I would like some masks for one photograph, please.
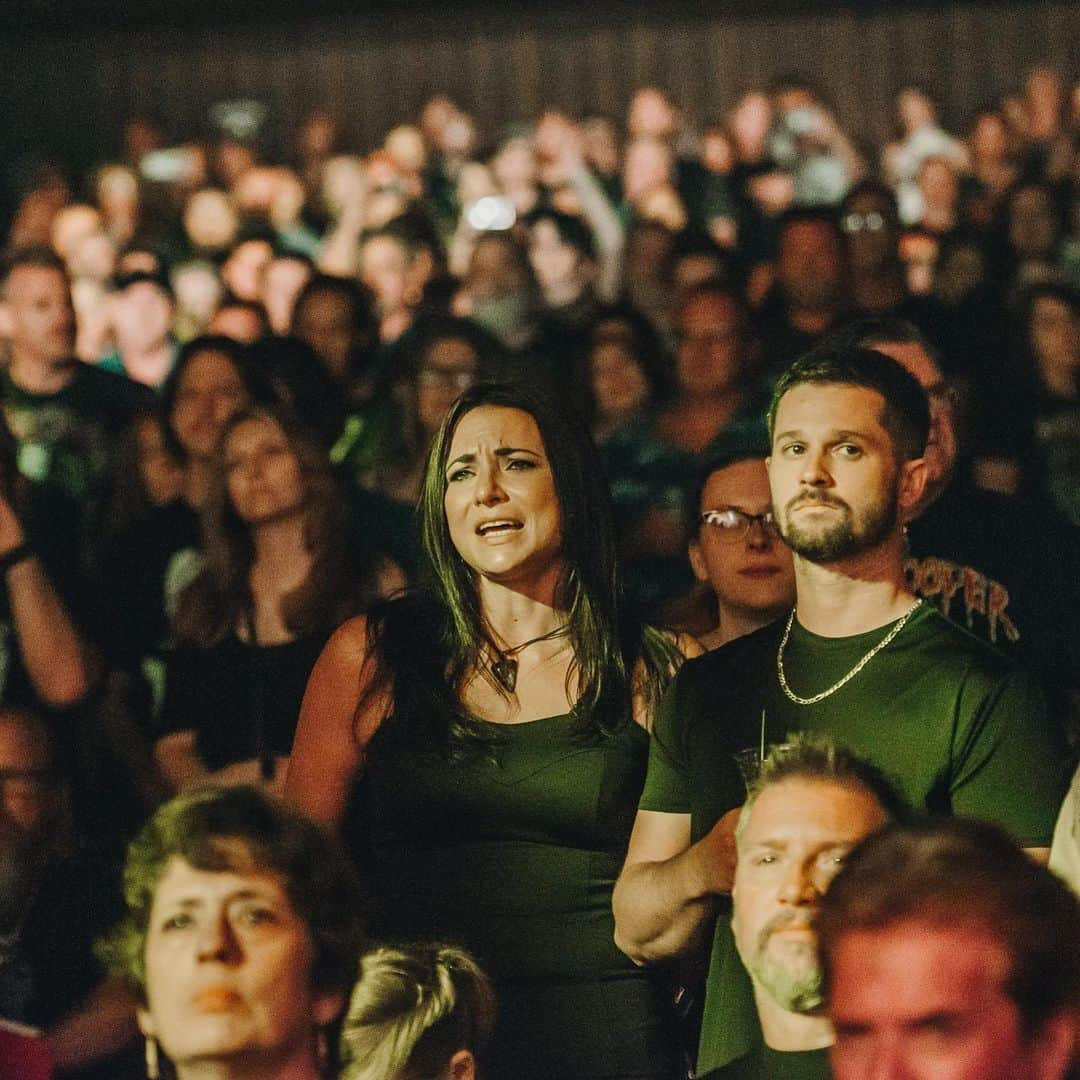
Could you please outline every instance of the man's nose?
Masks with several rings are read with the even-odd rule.
[[[913,1080],[905,1064],[903,1049],[898,1039],[885,1033],[874,1041],[873,1055],[864,1080]]]
[[[787,869],[780,893],[781,902],[797,906],[815,905],[819,900],[822,894],[814,867],[796,863]]]
[[[817,487],[823,486],[830,481],[830,477],[826,465],[823,451],[808,451],[802,459],[800,474],[800,480],[807,485]]]

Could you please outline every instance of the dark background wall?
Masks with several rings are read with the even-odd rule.
[[[622,115],[633,88],[646,82],[666,86],[694,120],[721,112],[744,90],[791,71],[811,77],[829,94],[845,124],[862,138],[880,144],[889,134],[890,95],[906,80],[922,80],[938,91],[948,125],[959,126],[974,108],[1016,86],[1025,70],[1036,62],[1049,62],[1071,77],[1077,76],[1078,7],[1070,2],[813,3],[785,2],[678,4],[527,2],[512,8],[468,3],[373,3],[198,0],[101,0],[91,5],[48,0],[0,0],[0,97],[7,115],[0,129],[4,158],[9,164],[29,149],[53,153],[78,168],[116,153],[122,119],[135,111],[149,111],[178,139],[205,132],[208,105],[223,98],[257,97],[270,105],[269,151],[282,153],[286,134],[305,111],[318,104],[340,115],[352,146],[368,149],[391,125],[414,117],[427,95],[445,90],[476,115],[482,131],[492,133],[509,120],[534,117],[544,105]]]

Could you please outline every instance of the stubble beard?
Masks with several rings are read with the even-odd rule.
[[[849,505],[838,499],[816,497],[802,492],[787,503],[779,525],[782,538],[794,552],[812,563],[828,563],[848,558],[875,547],[888,538],[896,526],[899,510],[895,492],[890,492],[887,497],[868,507],[857,519]],[[794,520],[794,513],[798,506],[806,503],[828,506],[840,511],[838,518],[833,523],[815,528],[806,528]]]
[[[760,936],[753,954],[745,963],[757,983],[786,1011],[803,1014],[817,1012],[824,1002],[823,979],[815,942],[809,941],[778,943],[773,941],[773,934],[786,926],[804,922],[813,925],[813,918],[806,920],[782,916],[766,925]]]

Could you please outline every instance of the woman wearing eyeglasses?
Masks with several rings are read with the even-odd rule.
[[[792,555],[774,525],[763,450],[749,449],[732,450],[709,460],[700,473],[697,496],[692,505],[697,516],[697,526],[689,542],[689,558],[697,579],[706,585],[716,599],[716,620],[712,629],[698,638],[709,651],[768,624],[791,609],[795,598]]]

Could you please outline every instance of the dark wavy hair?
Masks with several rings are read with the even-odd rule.
[[[451,408],[432,444],[418,509],[428,569],[426,589],[413,597],[392,603],[369,624],[382,676],[373,681],[380,687],[392,684],[395,715],[410,723],[430,723],[444,748],[453,754],[491,741],[491,735],[460,706],[460,692],[467,679],[478,671],[499,693],[507,694],[491,673],[485,654],[497,653],[497,645],[481,609],[474,574],[453,546],[444,510],[445,468],[453,436],[462,418],[476,408],[488,406],[522,410],[535,420],[551,467],[560,511],[564,573],[557,602],[566,613],[574,661],[567,680],[576,678],[581,692],[576,707],[578,736],[586,740],[607,737],[631,722],[633,692],[640,688],[653,706],[677,666],[679,654],[672,640],[658,630],[633,623],[622,612],[615,538],[605,473],[582,417],[563,400],[539,386],[506,383],[480,383],[464,393]],[[633,668],[641,661],[644,677],[638,686]]]
[[[252,407],[235,414],[226,425],[219,444],[210,492],[202,515],[204,568],[181,595],[175,628],[179,638],[205,646],[216,644],[232,633],[252,602],[249,576],[255,553],[250,526],[237,515],[228,496],[225,452],[231,433],[242,423],[253,420],[271,421],[282,430],[299,464],[306,490],[304,540],[314,559],[306,581],[282,600],[283,617],[289,630],[298,635],[338,624],[371,596],[358,596],[346,567],[344,509],[325,451],[312,434],[288,413],[275,409]],[[369,564],[359,583],[374,582],[374,566]]]

